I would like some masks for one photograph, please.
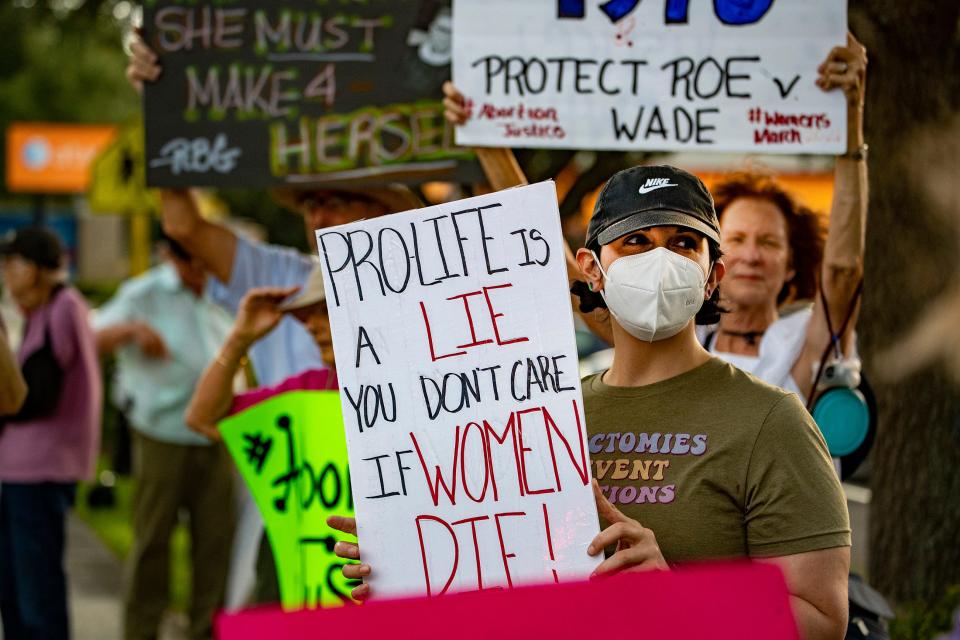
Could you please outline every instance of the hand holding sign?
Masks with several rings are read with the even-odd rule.
[[[616,552],[600,564],[590,576],[595,577],[611,575],[624,571],[670,570],[658,546],[653,531],[645,528],[636,521],[628,518],[612,505],[599,488],[597,481],[593,479],[592,483],[598,514],[611,525],[597,535],[587,548],[587,555],[595,556],[612,543],[617,545]],[[328,526],[336,530],[355,537],[357,530],[355,517],[332,516],[327,519]],[[338,557],[348,560],[361,560],[360,548],[357,543],[340,540],[335,547],[335,552]],[[366,564],[347,564],[342,569],[344,577],[351,580],[362,579],[371,576],[372,568]],[[350,596],[361,601],[371,596],[369,584],[363,584],[353,589]]]
[[[864,144],[863,125],[863,112],[864,106],[867,63],[867,53],[865,47],[849,32],[846,47],[835,47],[830,53],[827,58],[818,68],[817,86],[826,92],[840,87],[845,95],[847,107],[847,139],[846,154],[853,154]]]
[[[668,570],[669,568],[660,550],[653,531],[644,527],[638,522],[625,516],[606,498],[600,489],[598,482],[594,478],[592,485],[600,517],[610,525],[598,534],[587,549],[588,554],[595,555],[611,544],[616,544],[615,553],[605,560],[596,568],[591,577],[606,575],[612,575],[621,571]]]
[[[143,42],[141,36],[137,33],[130,45],[130,55],[126,72],[126,76],[129,82],[138,93],[142,93],[145,82],[154,82],[159,78],[162,71],[156,55],[150,47]]]
[[[356,519],[348,516],[329,516],[326,523],[332,528],[343,533],[356,537],[357,533]],[[361,561],[359,544],[354,542],[339,540],[335,545],[334,550],[337,556],[346,560]],[[348,564],[343,567],[343,576],[350,580],[361,580],[371,575],[372,569],[369,565],[362,563],[358,564]],[[359,601],[367,599],[370,594],[370,585],[365,583],[354,588],[351,592],[351,597]]]

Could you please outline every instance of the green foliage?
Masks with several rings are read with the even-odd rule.
[[[890,632],[891,640],[931,640],[939,634],[953,630],[954,616],[960,606],[960,585],[955,585],[947,589],[941,600],[931,603],[913,602],[899,608],[897,618],[890,623]]]
[[[82,123],[121,123],[138,110],[138,98],[125,79],[126,56],[121,45],[122,26],[111,13],[115,0],[78,2],[75,10],[54,9],[64,3],[29,2],[0,3],[0,132],[5,132],[11,121],[30,121]]]

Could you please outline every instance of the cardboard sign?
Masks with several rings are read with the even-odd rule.
[[[354,637],[361,628],[365,637],[388,637],[394,640],[455,637],[462,640],[614,637],[732,640],[748,638],[796,640],[799,636],[789,605],[789,600],[784,578],[776,566],[747,563],[684,569],[670,572],[629,573],[598,581],[465,594],[448,598],[373,602],[365,607],[284,614],[277,610],[254,610],[217,618],[216,627],[218,640],[289,639],[319,637]]]
[[[451,27],[449,0],[371,0],[344,2],[237,0],[225,2],[174,0],[145,2],[144,38],[161,59],[162,77],[145,88],[147,179],[152,186],[261,186],[299,183],[444,179],[475,180],[481,175],[476,163],[463,163],[471,154],[454,146],[452,128],[443,118],[441,86],[450,77]]]
[[[283,607],[290,609],[333,606],[350,602],[349,591],[358,584],[345,579],[340,572],[345,562],[334,555],[333,548],[339,534],[328,527],[325,521],[328,515],[351,515],[353,507],[339,396],[334,391],[292,391],[279,394],[222,421],[219,426],[224,441],[251,492],[262,515],[276,563]]]
[[[512,0],[455,0],[454,82],[472,101],[472,120],[457,131],[457,141],[463,145],[628,150],[698,150],[771,153],[842,153],[846,143],[846,103],[841,91],[823,92],[815,84],[817,68],[833,47],[846,44],[846,2],[842,0],[721,0],[698,2],[671,0],[531,0],[523,3]],[[490,29],[490,15],[497,16],[496,29]]]
[[[599,563],[585,552],[599,528],[593,495],[559,216],[553,182],[540,184],[318,231],[317,235],[337,362],[363,559],[374,567],[370,586],[378,596],[419,595],[584,578]]]

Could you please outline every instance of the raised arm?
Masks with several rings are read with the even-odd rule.
[[[498,190],[529,184],[512,150],[508,148],[494,148],[476,147],[474,150],[493,189]],[[596,310],[585,314],[579,310],[579,298],[571,293],[571,304],[575,312],[579,314],[590,329],[603,340],[612,345],[612,333],[608,314],[603,310]],[[454,124],[463,124],[470,116],[469,110],[462,95],[449,81],[444,84],[444,93],[445,117]],[[571,248],[564,238],[564,250],[569,289],[576,282],[584,279]]]
[[[161,193],[161,208],[163,229],[165,233],[183,246],[191,255],[202,262],[206,270],[223,283],[229,283],[237,247],[237,239],[234,232],[223,226],[204,219],[200,214],[194,194],[188,190],[163,189]]]
[[[194,195],[188,189],[162,189],[161,194],[161,207],[163,231],[183,246],[190,254],[203,262],[206,269],[224,284],[229,282],[237,244],[236,236],[227,228],[202,218]],[[138,92],[142,92],[144,84],[156,81],[163,72],[155,53],[137,36],[132,44],[126,75],[130,83]]]
[[[214,360],[210,362],[200,379],[185,415],[185,421],[188,427],[213,440],[221,439],[216,424],[229,413],[234,398],[233,382],[250,347],[279,324],[284,314],[278,307],[283,300],[296,291],[297,287],[281,288],[259,288],[250,290],[242,300],[233,329]]]
[[[825,91],[840,89],[844,92],[847,103],[847,152],[836,159],[834,192],[821,271],[821,285],[832,325],[837,330],[849,312],[863,273],[865,234],[868,200],[867,166],[863,130],[863,116],[867,60],[866,49],[849,33],[847,46],[834,48],[819,68],[818,86]],[[831,338],[822,301],[818,295],[808,329],[804,348],[792,372],[801,390],[808,396],[812,386],[812,370],[819,362]],[[855,309],[841,340],[844,353],[848,356],[852,350],[857,314]]]

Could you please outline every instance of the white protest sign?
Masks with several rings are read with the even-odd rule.
[[[422,595],[586,578],[599,561],[587,555],[586,548],[599,529],[592,488],[576,350],[555,186],[549,182],[317,231],[339,379],[356,516],[364,561],[372,566],[371,589],[376,596]]]
[[[539,147],[626,150],[698,150],[771,153],[839,153],[846,145],[845,101],[841,91],[823,92],[815,83],[818,67],[833,47],[846,43],[847,17],[845,0],[609,0],[454,0],[454,83],[470,101],[472,119],[457,130],[457,143],[466,146]]]

